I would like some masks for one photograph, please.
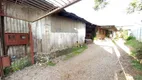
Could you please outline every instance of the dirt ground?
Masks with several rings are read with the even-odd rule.
[[[50,66],[44,67],[46,66],[40,66],[34,65],[26,68],[20,71],[16,72],[9,76],[4,79],[6,80],[126,80],[127,77],[127,80],[133,80],[133,76],[137,75],[134,73],[136,73],[140,74],[131,66],[130,61],[131,58],[120,48],[119,47],[114,45],[114,44],[111,40],[107,39],[103,41],[95,41],[94,44],[89,44],[87,49],[81,54],[70,59],[69,60],[61,61],[54,66]]]

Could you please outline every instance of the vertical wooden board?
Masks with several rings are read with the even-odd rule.
[[[50,42],[52,49],[53,52],[57,50],[60,50],[70,47],[75,45],[73,44],[77,43],[75,42],[79,40],[80,43],[83,43],[85,39],[85,24],[84,24],[80,22],[69,19],[62,17],[55,16],[51,17],[51,35],[50,35],[51,37]]]
[[[0,18],[0,79],[2,75],[2,57],[1,59],[2,54],[2,50],[1,41],[2,43],[1,38],[1,15]]]

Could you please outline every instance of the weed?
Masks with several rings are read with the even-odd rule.
[[[123,30],[122,33],[122,38],[126,40],[127,38],[128,40],[128,31],[127,30]]]
[[[112,40],[113,43],[116,44],[115,41],[116,40]]]
[[[74,47],[72,48],[72,52],[69,54],[67,54],[64,60],[66,60],[70,59],[70,58],[80,54],[81,53],[86,49],[88,48],[86,47],[88,46],[84,45],[81,47]]]
[[[126,39],[127,41],[131,40],[135,40],[135,37],[131,36],[130,36]]]
[[[95,36],[93,40],[97,40],[97,36],[96,38]]]
[[[6,76],[10,73],[15,72],[24,68],[25,67],[27,67],[31,65],[31,62],[29,58],[28,57],[27,55],[26,57],[19,59],[18,59],[13,62],[12,62],[10,67],[6,67],[4,70],[4,73]]]
[[[142,76],[140,75],[138,75],[133,78],[136,80],[142,80]]]
[[[136,55],[136,51],[134,50],[132,50],[130,54],[131,56],[135,57]]]
[[[132,47],[133,48],[132,55],[133,56],[137,58],[138,59],[142,59],[142,42],[137,41],[135,38],[136,37],[129,36],[131,37],[128,37],[125,44]]]
[[[130,63],[132,63],[132,67],[133,66],[137,69],[142,71],[142,64],[140,64],[140,62],[136,60],[134,60]]]
[[[55,66],[56,64],[51,61],[50,61],[46,64],[50,66]]]
[[[11,71],[12,73],[11,69],[12,71],[11,67],[6,67],[4,70],[4,74],[7,76]]]

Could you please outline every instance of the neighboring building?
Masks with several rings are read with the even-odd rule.
[[[97,29],[97,34],[96,32],[97,36],[96,37],[100,39],[104,39],[106,37],[113,37],[113,32],[114,34],[117,30],[115,26],[113,25],[100,25],[102,26],[98,26]]]

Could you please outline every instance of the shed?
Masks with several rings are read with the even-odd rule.
[[[76,46],[76,44],[84,44],[87,30],[90,25],[92,26],[92,24],[84,19],[72,13],[66,12],[66,11],[62,9],[74,3],[80,1],[78,0],[60,0],[63,2],[59,4],[57,0],[29,0],[2,0],[4,1],[0,1],[0,31],[0,60],[2,56],[3,57],[9,58],[10,63],[15,64],[22,65],[20,64],[20,60],[24,59],[28,62],[32,62],[33,65],[34,63],[34,54],[44,54],[48,55],[55,52]],[[4,66],[0,66],[0,68],[9,66],[11,64]],[[1,74],[1,68],[0,70],[0,76]],[[0,62],[1,64],[1,59]],[[26,63],[21,63],[24,64]]]
[[[35,46],[34,47],[35,52],[41,52],[46,53],[48,54],[56,51],[61,50],[72,47],[76,45],[76,43],[81,44],[83,44],[85,40],[86,29],[86,25],[87,21],[82,18],[79,17],[72,13],[67,12],[64,10],[57,13],[51,15],[38,21],[32,23],[32,28],[34,39],[35,40],[34,43]]]
[[[49,54],[56,51],[61,50],[72,47],[73,46],[77,43],[79,44],[83,44],[85,39],[85,35],[86,25],[87,21],[75,15],[76,14],[69,13],[63,10],[63,8],[64,8],[79,1],[79,0],[51,0],[1,0],[0,3],[0,31],[0,59],[0,63],[1,65],[1,57],[6,57],[7,59],[10,58],[10,63],[15,64],[21,65],[21,64],[20,60],[24,59],[33,63],[34,63],[34,54],[38,53]],[[0,65],[0,71],[0,75],[2,75],[2,71],[1,67],[6,67],[9,65],[4,66]],[[21,63],[24,64],[26,63]]]

